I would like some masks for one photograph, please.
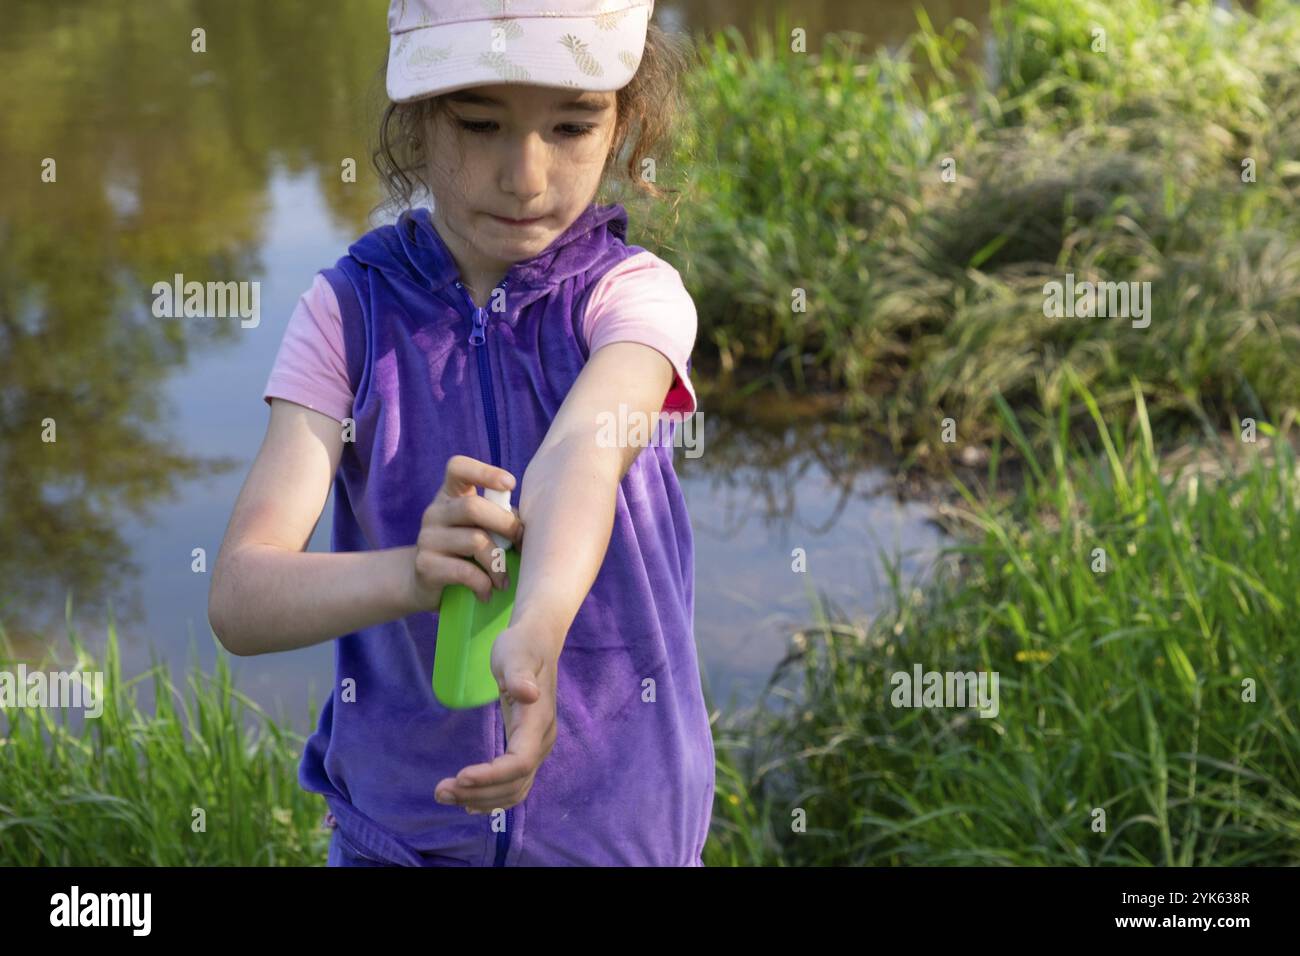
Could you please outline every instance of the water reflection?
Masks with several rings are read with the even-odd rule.
[[[308,0],[148,3],[131,0],[7,0],[0,44],[0,384],[0,619],[18,640],[61,633],[68,594],[85,634],[102,638],[109,605],[138,664],[151,644],[179,665],[192,639],[204,667],[213,661],[206,623],[206,577],[189,564],[195,546],[214,558],[236,492],[266,426],[260,392],[296,295],[364,229],[380,191],[369,168],[368,145],[382,92],[383,5],[370,0],[337,0],[326,17]],[[711,675],[761,672],[770,649],[754,651],[761,632],[779,640],[774,616],[806,617],[807,598],[788,570],[791,541],[809,541],[811,577],[847,598],[872,595],[866,533],[898,510],[864,492],[868,459],[836,442],[831,427],[780,428],[748,409],[737,427],[711,429],[704,460],[679,459],[697,527],[699,639]],[[231,319],[159,319],[151,311],[153,284],[180,273],[189,281],[262,281],[262,321],[256,329]],[[240,663],[256,698],[280,703],[301,727],[308,683],[319,700],[332,677],[330,647]],[[798,4],[796,23],[808,30],[810,52],[827,30],[854,30],[879,43],[895,43],[916,24],[911,3],[853,2]],[[662,26],[700,33],[729,24],[748,32],[786,7],[775,3],[660,0],[656,16]],[[985,3],[927,3],[937,25],[957,15],[980,20]],[[328,507],[311,547],[328,547]],[[340,174],[346,160],[356,161],[355,183]],[[204,30],[204,53],[191,47],[195,29]]]
[[[236,339],[241,330],[236,321],[156,318],[151,310],[153,283],[181,272],[188,281],[256,281],[263,273],[260,253],[269,175],[277,164],[314,167],[324,187],[339,157],[356,154],[354,99],[374,69],[351,54],[357,37],[382,34],[366,4],[339,5],[338,20],[327,21],[307,2],[172,5],[113,2],[51,4],[19,0],[6,4],[0,54],[0,154],[5,187],[0,209],[0,532],[5,620],[32,632],[58,627],[69,591],[84,614],[101,613],[110,594],[124,621],[138,621],[142,608],[130,582],[141,570],[122,534],[194,478],[234,467],[240,460],[205,457],[201,436],[182,436],[160,398],[160,385],[185,370],[195,352]],[[321,188],[321,195],[338,219],[358,227],[372,202],[358,190]],[[190,36],[196,25],[206,29],[207,53],[192,52]]]
[[[773,668],[787,650],[790,635],[810,621],[817,603],[830,615],[859,619],[872,613],[889,597],[886,563],[897,567],[905,590],[923,583],[945,539],[926,504],[894,500],[892,476],[872,463],[881,459],[829,416],[805,417],[793,422],[774,400],[753,404],[746,410],[731,408],[719,397],[720,412],[704,411],[704,454],[696,460],[679,455],[676,462],[692,519],[696,549],[696,635],[711,700],[726,712],[755,703]]]

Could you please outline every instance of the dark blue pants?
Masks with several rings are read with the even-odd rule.
[[[336,822],[333,828],[326,865],[351,867],[416,866],[470,866],[468,861],[453,857],[433,854],[414,854],[408,847],[388,846],[386,854],[376,848],[393,842],[377,832],[367,831],[365,845],[361,846],[358,842],[347,838]],[[405,860],[410,857],[409,862],[396,862],[386,857],[390,854]]]

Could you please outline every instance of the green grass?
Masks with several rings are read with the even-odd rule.
[[[1111,422],[1067,368],[1068,387],[1037,425],[1051,439],[1044,459],[1030,457],[1023,492],[1012,501],[983,502],[963,486],[968,532],[925,594],[907,591],[893,571],[893,603],[869,626],[822,617],[799,634],[787,670],[798,681],[784,706],[715,725],[718,766],[714,825],[704,856],[708,865],[928,864],[1203,865],[1294,864],[1300,861],[1300,546],[1295,457],[1288,442],[1264,424],[1260,446],[1244,446],[1245,469],[1224,464],[1220,478],[1160,466],[1141,390],[1133,385],[1130,417]],[[74,731],[52,711],[12,711],[10,735],[0,747],[0,865],[320,865],[326,850],[321,801],[296,784],[302,739],[279,729],[235,689],[224,655],[211,678],[192,667],[183,697],[161,667],[124,681],[111,625],[103,668],[110,693],[103,716]],[[1000,674],[1000,714],[989,720],[956,711],[895,709],[888,701],[889,674],[915,663],[927,670],[993,670]],[[1094,444],[1068,429],[1062,409],[1080,402],[1102,437]],[[75,657],[64,669],[96,670],[101,666],[70,631]],[[152,713],[140,708],[134,688],[151,679],[159,702]],[[207,833],[190,830],[194,807],[207,810]],[[1023,433],[1009,406],[999,403],[1009,433]],[[1105,833],[1090,828],[1097,807],[1107,812]],[[1107,571],[1091,569],[1097,547],[1106,549]],[[806,812],[807,832],[792,831],[794,810]],[[1244,678],[1255,681],[1256,701],[1242,701]],[[1002,459],[989,464],[991,486]]]
[[[1264,425],[1260,446],[1244,446],[1248,467],[1229,468],[1216,481],[1201,472],[1162,473],[1140,388],[1134,382],[1129,417],[1107,419],[1067,368],[1070,388],[1039,425],[1050,436],[1048,454],[1030,464],[1023,491],[1013,502],[985,503],[966,491],[969,537],[948,552],[958,560],[922,593],[907,594],[895,575],[893,605],[868,627],[822,619],[801,636],[792,672],[801,682],[788,707],[759,713],[730,734],[732,767],[721,778],[713,861],[782,863],[786,865],[1292,865],[1300,863],[1300,531],[1295,457],[1289,444]],[[1000,676],[1000,713],[990,720],[960,710],[894,708],[889,675],[917,663],[928,671],[996,671]],[[1094,447],[1067,430],[1062,412],[1073,397],[1081,402],[1103,438]],[[807,833],[791,830],[794,808],[807,812]],[[1008,406],[1000,404],[1009,433],[1022,433]],[[1094,807],[1106,811],[1106,831],[1092,830]],[[1106,572],[1093,570],[1093,548],[1105,549]],[[1255,681],[1255,702],[1242,701],[1245,679]]]
[[[105,700],[102,716],[74,726],[66,709],[16,708],[5,712],[9,734],[0,737],[0,866],[45,865],[109,866],[270,865],[324,865],[329,834],[319,827],[325,810],[320,796],[301,790],[296,777],[303,740],[279,727],[233,686],[227,655],[219,654],[215,675],[206,675],[191,664],[184,695],[173,684],[164,663],[132,679],[122,677],[116,628],[110,620],[103,660],[91,654],[70,626],[71,659],[58,663],[28,664],[28,669],[103,671]],[[152,680],[155,704],[148,712],[137,702],[138,685]],[[0,665],[15,662],[0,629]],[[196,832],[196,807],[205,811],[205,832]]]
[[[1059,389],[1062,365],[1071,364],[1104,408],[1125,400],[1130,375],[1140,380],[1158,436],[1174,443],[1206,428],[1231,428],[1242,411],[1277,420],[1300,400],[1300,246],[1300,6],[1264,1],[1254,13],[1217,11],[1209,0],[1190,3],[1011,0],[995,7],[988,40],[997,54],[988,76],[978,52],[986,39],[960,20],[939,34],[921,14],[918,32],[899,50],[865,53],[853,35],[827,37],[819,55],[790,52],[782,24],[750,46],[733,30],[706,44],[688,88],[693,111],[673,163],[690,210],[670,226],[649,206],[647,235],[682,272],[698,306],[700,359],[721,373],[709,396],[719,402],[738,386],[837,392],[851,418],[888,439],[908,463],[947,458],[938,423],[952,416],[966,445],[1006,439],[994,396],[1021,410],[1032,407],[1043,383]],[[1152,282],[1152,324],[1139,330],[1122,320],[1043,317],[1044,285],[1068,272],[1082,278]],[[1106,29],[1106,52],[1092,52],[1092,28]],[[1245,157],[1255,160],[1256,182],[1241,181]],[[943,182],[941,162],[955,161],[956,182]],[[1030,431],[1030,446],[1042,453],[1048,436]],[[794,289],[806,292],[806,311],[795,311]]]
[[[1300,539],[1289,428],[1260,425],[1264,442],[1238,447],[1249,467],[1170,475],[1164,449],[1188,436],[1234,431],[1242,416],[1289,424],[1300,399],[1300,248],[1300,6],[1261,0],[1255,15],[1215,13],[1211,3],[1014,0],[993,12],[994,75],[983,78],[974,28],[958,22],[939,34],[926,22],[900,51],[865,54],[851,37],[829,38],[820,55],[797,56],[765,37],[750,51],[735,32],[715,38],[689,82],[695,117],[667,169],[689,186],[689,216],[647,230],[682,271],[699,307],[702,353],[714,353],[722,390],[837,390],[856,419],[888,436],[907,461],[939,460],[972,443],[990,448],[989,487],[1015,457],[1024,485],[1013,501],[962,491],[968,534],[924,594],[907,591],[894,573],[894,602],[868,625],[816,616],[782,675],[797,682],[782,708],[717,723],[717,798],[708,865],[911,864],[1228,865],[1300,863]],[[322,801],[296,783],[302,739],[279,728],[234,688],[224,654],[211,677],[191,666],[183,693],[162,665],[126,681],[110,621],[105,715],[76,729],[50,711],[13,711],[0,746],[0,865],[322,864],[326,850]],[[890,707],[887,675],[915,663],[940,671],[989,669],[1001,674],[999,717]],[[1064,274],[1153,282],[1153,325],[1042,317],[1043,284]],[[75,670],[101,668],[71,632]],[[134,689],[152,679],[158,704],[146,713]],[[942,443],[939,422],[954,418],[960,441]],[[1256,159],[1257,182],[1241,182],[1241,158]],[[951,155],[959,178],[943,183],[938,163]],[[1091,51],[1093,27],[1106,29],[1107,53]],[[791,311],[793,288],[807,291],[808,312]],[[1106,549],[1108,571],[1090,569],[1095,547]],[[206,809],[207,832],[192,832],[194,808]],[[1106,832],[1092,830],[1093,808],[1106,810]],[[1242,701],[1244,678],[1255,680],[1257,700]],[[793,811],[806,813],[807,832],[792,831]]]

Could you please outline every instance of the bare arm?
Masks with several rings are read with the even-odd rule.
[[[411,565],[414,547],[365,552],[324,554],[304,552],[321,514],[343,450],[340,422],[300,405],[273,398],[267,434],[238,497],[214,568],[208,615],[214,632],[228,652],[243,656],[295,649],[326,641],[369,625],[415,612],[404,575]]]
[[[602,412],[619,418],[619,404],[627,405],[627,416],[644,415],[649,422],[660,411],[675,374],[668,359],[652,347],[632,342],[616,342],[595,351],[581,372],[526,471],[520,495],[520,518],[526,530],[512,624],[522,624],[542,641],[547,652],[557,658],[569,628],[603,564],[612,531],[618,485],[643,447],[620,441],[621,447],[600,447],[598,440]]]
[[[673,367],[665,356],[647,345],[616,341],[597,350],[587,362],[527,468],[520,491],[520,518],[525,529],[515,604],[509,627],[495,638],[491,666],[499,684],[508,745],[506,752],[488,763],[474,764],[439,782],[435,793],[440,802],[459,804],[472,813],[513,806],[526,798],[540,765],[554,745],[558,731],[556,706],[558,663],[567,633],[604,560],[612,531],[619,484],[643,447],[624,440],[604,448],[598,440],[602,413],[619,417],[619,404],[626,405],[628,417],[640,413],[653,422],[672,383]]]

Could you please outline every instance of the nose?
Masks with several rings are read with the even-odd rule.
[[[515,197],[520,206],[526,206],[545,191],[547,154],[549,148],[540,135],[530,130],[521,140],[517,140],[508,147],[509,153],[503,166],[501,187],[504,192]]]

